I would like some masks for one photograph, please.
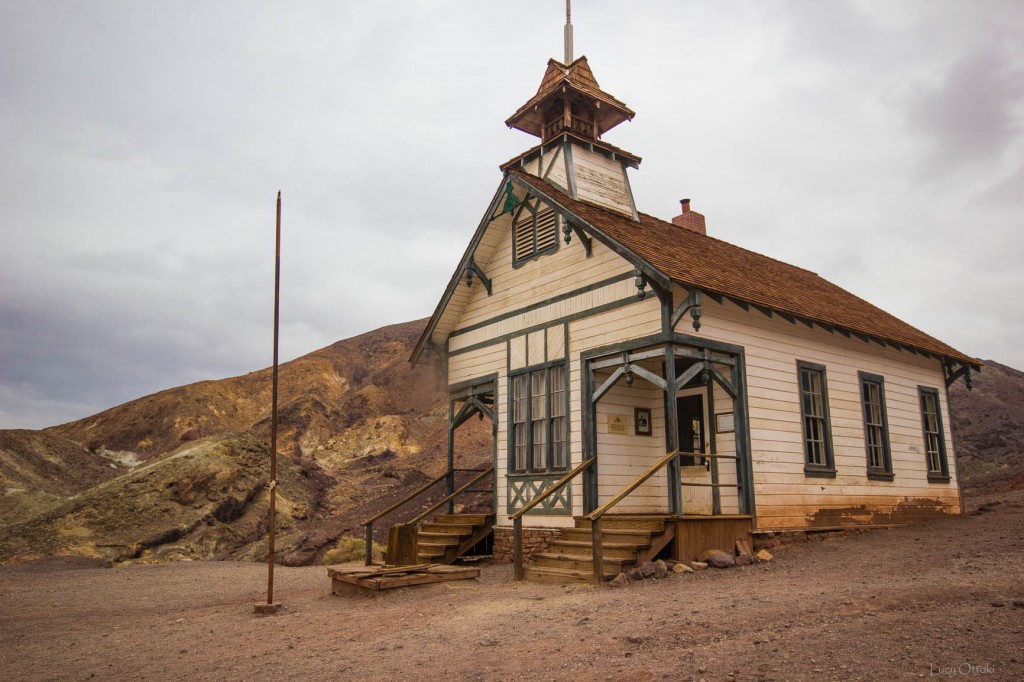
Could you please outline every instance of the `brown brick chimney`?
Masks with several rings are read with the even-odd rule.
[[[702,235],[706,235],[706,227],[705,216],[690,209],[690,199],[681,199],[682,214],[671,219],[673,224],[692,231]]]

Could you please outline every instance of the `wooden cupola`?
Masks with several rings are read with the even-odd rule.
[[[536,94],[506,121],[506,125],[539,137],[543,144],[553,139],[563,132],[569,132],[585,140],[597,141],[606,132],[620,123],[633,118],[635,113],[623,103],[602,90],[593,74],[584,55],[566,64],[550,58],[541,84]]]

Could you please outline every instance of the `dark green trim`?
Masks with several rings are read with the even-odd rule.
[[[709,438],[708,452],[712,455],[717,455],[717,427],[714,396],[714,385],[712,381],[708,386],[706,392],[708,423],[705,428]],[[721,504],[719,484],[718,457],[710,457],[709,466],[711,476],[712,490],[712,515],[721,515]],[[739,471],[739,460],[737,457],[737,481],[742,486]]]
[[[496,387],[498,376],[497,372],[466,380],[447,386],[447,392],[450,394],[462,392],[469,388],[478,387],[484,387],[489,384]]]
[[[548,474],[526,473],[510,473],[506,474],[507,514],[513,514],[521,508],[515,505],[514,494],[512,490],[513,482],[548,483],[547,487],[542,485],[535,494],[540,494],[545,491],[564,476],[565,472]],[[572,502],[572,484],[564,486],[562,493],[554,493],[548,499],[543,501],[536,507],[526,512],[526,516],[569,516],[573,515]],[[565,509],[552,508],[551,501],[563,495],[567,503]],[[527,504],[533,498],[526,499]]]
[[[456,337],[501,321],[523,314],[587,293],[633,278],[632,272],[626,272],[619,275],[612,277],[537,302],[502,314],[468,326],[454,330],[449,334],[449,338]]]
[[[615,301],[580,312],[558,318],[520,330],[506,334],[459,349],[449,351],[448,355],[453,356],[473,351],[506,341],[511,338],[561,324],[585,318],[639,302],[634,295],[627,298]]]
[[[666,340],[663,334],[656,334],[637,338],[584,351],[581,355],[581,359],[585,361],[604,356],[645,347],[664,344]],[[636,301],[635,296],[631,299]]]
[[[593,254],[592,239],[586,235],[583,229],[568,219],[564,214],[560,214],[562,222],[576,235],[584,249],[585,257],[590,258]],[[564,227],[562,232],[565,233]],[[568,238],[568,234],[566,234],[566,238]]]
[[[836,475],[834,459],[834,450],[830,416],[829,397],[827,383],[827,374],[825,365],[797,360],[797,392],[801,418],[801,429],[805,459],[804,472],[807,477],[825,477],[834,478]],[[816,372],[820,374],[822,387],[822,403],[823,443],[825,458],[825,465],[814,464],[809,461],[808,436],[806,424],[807,416],[804,409],[803,388],[800,376],[803,371]]]
[[[858,374],[865,442],[865,455],[867,459],[867,477],[871,480],[881,480],[890,481],[895,480],[892,465],[890,436],[885,395],[884,377],[880,375],[859,371]],[[870,451],[868,447],[868,431],[869,407],[865,397],[865,388],[866,384],[874,384],[878,386],[881,416],[882,440],[882,467],[872,467],[870,461]]]
[[[739,498],[740,514],[751,514],[753,527],[757,528],[756,515],[756,502],[753,481],[752,450],[749,421],[749,412],[745,362],[745,348],[730,345],[735,351],[735,363],[730,369],[730,374],[738,394],[733,400],[733,406],[735,423],[734,444],[737,461],[737,477],[743,483]]]
[[[471,274],[475,274],[484,286],[487,292],[488,296],[492,295],[492,282],[474,260],[471,255],[465,268],[466,282],[468,287],[472,286]]]
[[[594,458],[593,464],[587,468],[583,475],[583,513],[587,514],[597,508],[598,500],[598,469],[600,463],[597,458],[596,419],[596,404],[592,402],[593,388],[595,382],[593,369],[585,358],[586,354],[581,352],[580,357],[581,389],[581,423],[582,461]]]
[[[678,415],[678,407],[677,396],[679,388],[676,373],[676,366],[673,345],[670,341],[664,345],[664,372],[666,381],[665,400],[665,423],[667,452],[679,450]],[[668,506],[670,513],[679,515],[684,512],[682,503],[681,488],[681,478],[679,457],[674,457],[669,464],[666,477],[668,486]]]

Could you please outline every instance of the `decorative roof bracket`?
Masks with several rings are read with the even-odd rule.
[[[592,257],[592,242],[591,238],[587,236],[579,226],[571,222],[566,216],[562,215],[562,229],[564,241],[568,245],[571,241],[571,236],[574,232],[584,248],[586,257]]]
[[[702,298],[703,292],[699,289],[693,289],[686,300],[681,303],[674,312],[671,318],[671,329],[674,329],[686,313],[689,312],[692,319],[692,326],[695,331],[699,331],[701,326],[700,318],[702,317]]]
[[[953,384],[957,379],[963,376],[967,390],[973,390],[973,379],[970,364],[959,363],[959,368],[954,370],[954,362],[948,359],[943,362],[943,367],[945,378],[945,384],[947,388]]]
[[[642,301],[646,296],[646,289],[648,282],[646,275],[638,268],[634,270],[635,278],[634,282],[637,289],[637,298]]]
[[[464,269],[465,278],[467,287],[472,287],[474,274],[478,277],[490,296],[492,293],[492,282],[484,273],[480,267],[476,264],[474,259],[471,255]]]

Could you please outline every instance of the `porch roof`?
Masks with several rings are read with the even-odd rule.
[[[808,320],[833,326],[927,352],[978,367],[979,361],[955,349],[810,271],[690,230],[642,213],[638,222],[622,215],[570,197],[551,184],[520,169],[510,168],[508,173],[584,223],[581,227],[598,232],[636,254],[673,281],[686,288],[695,288]]]

